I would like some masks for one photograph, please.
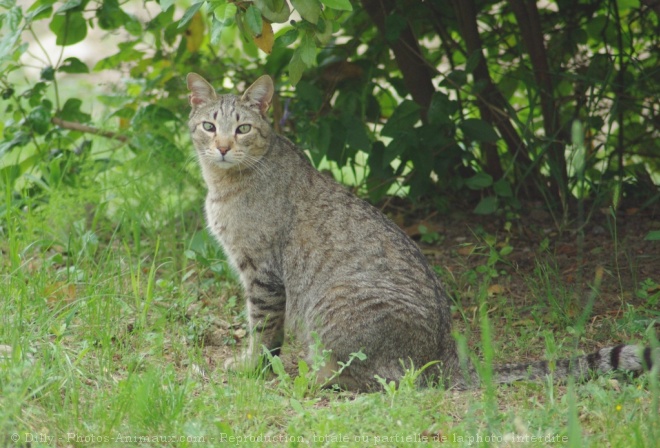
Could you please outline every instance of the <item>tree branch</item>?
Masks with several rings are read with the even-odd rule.
[[[494,84],[490,75],[487,64],[482,52],[482,43],[477,26],[476,8],[473,0],[453,0],[452,4],[458,20],[459,28],[465,42],[468,55],[477,55],[478,61],[473,73],[476,82],[482,83],[484,87],[476,99],[477,106],[483,119],[496,127],[499,131],[512,154],[518,153],[523,163],[529,167],[532,163],[526,146],[522,141],[518,133],[512,124],[506,112],[508,103]],[[496,144],[483,144],[487,162],[486,171],[497,179],[501,178],[503,173]],[[440,13],[434,9],[436,14]]]
[[[101,136],[112,139],[118,140],[124,142],[128,141],[128,137],[111,131],[104,131],[100,129],[79,123],[63,120],[54,116],[51,120],[53,124],[66,129],[80,132],[93,134]]]
[[[566,204],[568,194],[567,187],[567,170],[564,152],[564,144],[560,139],[560,130],[559,116],[554,99],[553,81],[550,72],[536,0],[508,0],[512,9],[521,32],[521,39],[529,54],[534,76],[540,93],[541,111],[543,118],[544,131],[549,143],[549,157],[551,168],[555,175],[550,178],[552,191],[559,194],[562,201]]]
[[[409,24],[408,23],[391,46],[397,64],[403,76],[404,83],[416,103],[422,107],[422,119],[426,121],[428,109],[435,89],[432,82],[432,72],[423,56],[417,40]],[[382,35],[386,37],[386,17],[394,11],[395,3],[391,0],[362,0],[363,7]]]

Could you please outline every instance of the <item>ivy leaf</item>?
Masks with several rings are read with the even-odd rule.
[[[194,4],[188,8],[185,12],[183,16],[180,20],[177,28],[180,29],[187,25],[188,23],[201,7],[205,1],[201,1]]]
[[[491,143],[495,143],[499,138],[499,137],[490,124],[481,119],[467,119],[460,123],[459,125],[465,136],[471,140]]]
[[[112,30],[116,29],[130,21],[130,17],[121,9],[118,0],[104,0],[102,6],[97,10],[96,15],[99,27],[105,30]]]
[[[78,12],[73,13],[68,13],[54,16],[49,26],[52,32],[57,36],[56,40],[56,44],[60,46],[66,46],[75,44],[84,40],[87,34],[87,24],[82,14]]]
[[[261,34],[263,26],[263,22],[262,17],[260,12],[257,8],[252,5],[251,4],[245,12],[245,21],[253,35],[256,36]]]
[[[492,214],[497,211],[498,203],[497,197],[493,196],[487,196],[482,199],[473,211],[473,213],[483,215],[487,215]]]
[[[82,100],[75,98],[69,98],[65,103],[60,113],[58,114],[60,118],[64,120],[83,123],[91,121],[91,115],[81,111],[80,108],[82,104]]]
[[[340,10],[351,11],[354,9],[353,8],[349,0],[321,0],[321,3],[330,8]]]
[[[291,0],[291,3],[298,12],[302,18],[309,22],[313,24],[317,24],[321,11],[321,5],[318,0]]]
[[[70,73],[89,73],[89,69],[86,64],[85,64],[76,57],[70,57],[66,59],[62,63],[57,70],[61,72]]]

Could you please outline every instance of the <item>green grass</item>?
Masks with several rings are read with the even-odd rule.
[[[463,392],[413,388],[405,383],[379,393],[355,394],[311,388],[313,371],[302,373],[304,378],[225,373],[221,363],[241,342],[241,327],[245,323],[239,287],[213,240],[202,229],[202,192],[191,174],[175,168],[162,175],[137,170],[142,160],[105,175],[98,183],[88,180],[83,187],[59,187],[21,203],[6,186],[0,222],[0,346],[0,446],[174,446],[259,445],[272,443],[295,446],[437,446],[437,440],[457,446],[656,446],[660,436],[658,381],[647,375],[633,380],[596,379],[583,384],[522,383]],[[538,328],[546,321],[530,319],[528,326],[512,328],[512,307],[500,298],[496,313],[463,311],[469,346],[504,363],[521,353],[533,357],[543,356],[547,344],[553,357],[574,353],[576,337]],[[537,306],[540,314],[549,305],[557,322],[568,318],[550,298],[567,290],[547,266],[538,270],[537,284],[546,289],[547,302]],[[485,288],[495,281],[490,266],[466,285],[486,302]],[[644,338],[636,319],[627,314],[623,320],[609,322],[618,332]],[[214,327],[220,336],[210,347],[208,334]]]

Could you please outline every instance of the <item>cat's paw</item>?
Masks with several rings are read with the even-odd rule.
[[[230,371],[247,371],[256,369],[258,365],[258,357],[251,353],[246,351],[236,356],[233,356],[225,360],[224,365],[224,369]]]

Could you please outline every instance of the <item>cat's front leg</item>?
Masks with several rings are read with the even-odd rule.
[[[285,298],[284,289],[280,282],[274,278],[261,275],[253,278],[246,289],[249,338],[247,347],[238,357],[228,359],[225,363],[225,368],[234,370],[239,369],[255,369],[259,364],[259,359],[262,354],[261,345],[265,346],[272,354],[278,354],[284,338]]]

